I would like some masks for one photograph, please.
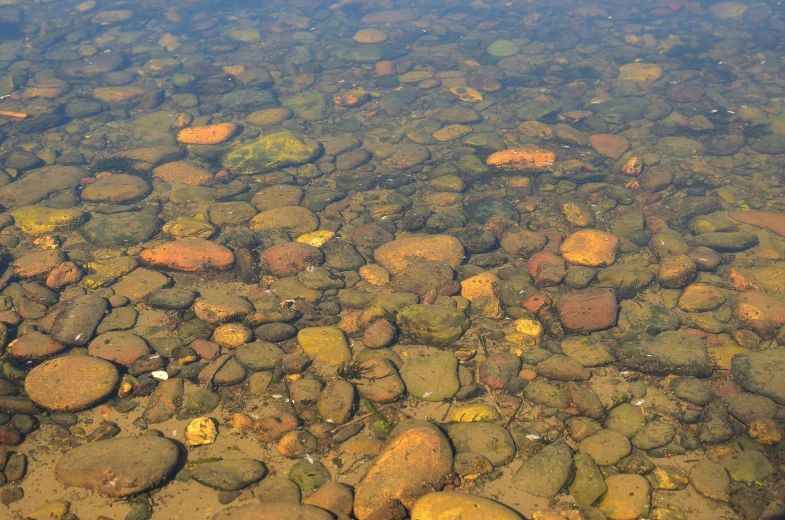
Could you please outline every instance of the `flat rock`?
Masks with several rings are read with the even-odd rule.
[[[701,495],[712,500],[728,502],[730,498],[730,480],[723,466],[715,462],[707,460],[702,460],[693,464],[689,471],[689,477],[692,484],[696,491]]]
[[[194,469],[191,476],[196,481],[206,486],[225,491],[239,490],[262,479],[267,473],[267,468],[263,463],[253,459],[231,459],[201,464]]]
[[[439,347],[446,347],[452,344],[463,335],[469,326],[469,320],[463,312],[457,309],[432,305],[415,304],[406,307],[397,314],[396,322],[402,334],[412,338],[423,344]]]
[[[619,361],[625,366],[648,373],[661,374],[691,375],[705,377],[711,374],[713,370],[707,355],[706,348],[702,340],[692,335],[679,331],[665,331],[653,338],[643,338],[632,341],[622,341],[615,352]]]
[[[651,489],[649,483],[643,476],[632,474],[611,475],[606,481],[608,490],[597,506],[609,520],[633,520],[647,517],[651,507]]]
[[[513,476],[512,482],[520,490],[541,498],[551,498],[556,496],[562,488],[566,485],[572,470],[572,450],[565,443],[555,443],[547,446],[523,463]]]
[[[154,215],[139,213],[124,212],[100,217],[91,220],[84,225],[80,231],[85,240],[96,247],[105,248],[113,248],[135,246],[153,238],[161,228],[162,221]]]
[[[67,303],[58,314],[50,332],[52,339],[68,346],[85,346],[90,342],[97,327],[103,318],[108,307],[107,299],[92,295],[82,295]]]
[[[618,304],[614,292],[604,289],[587,289],[578,291],[571,291],[559,299],[557,307],[562,324],[565,330],[584,333],[602,330],[612,327],[616,324],[618,312]]]
[[[419,424],[406,430],[391,439],[376,459],[366,475],[356,488],[354,510],[356,516],[363,519],[390,500],[397,499],[410,510],[419,498],[442,485],[453,467],[453,453],[449,442],[437,428],[429,423]]]
[[[129,332],[117,331],[102,334],[93,339],[88,346],[88,354],[92,356],[108,360],[126,367],[128,367],[138,358],[151,352],[146,341],[142,338]]]
[[[59,411],[81,411],[109,396],[114,390],[119,382],[119,372],[110,362],[91,356],[71,355],[73,356],[63,356],[46,361],[31,370],[25,380],[25,390],[32,401],[43,408]]]
[[[38,331],[34,331],[24,335],[15,340],[8,346],[7,351],[10,355],[21,359],[34,360],[42,359],[58,353],[66,349],[65,345],[54,340],[50,337]]]
[[[446,426],[447,431],[457,453],[474,453],[482,455],[488,459],[494,467],[502,467],[512,462],[517,451],[515,443],[509,432],[504,428],[496,424],[488,422],[475,422],[473,423],[453,423]]]
[[[580,444],[579,451],[590,456],[598,466],[611,466],[616,464],[620,460],[630,454],[631,450],[631,445],[629,440],[622,434],[615,431],[604,429],[584,439]]]
[[[458,377],[458,360],[452,353],[429,347],[423,347],[414,351],[410,351],[405,363],[401,371],[401,376],[405,383],[409,394],[416,398],[426,401],[439,402],[454,396],[460,388],[460,383]]]
[[[434,520],[452,518],[463,520],[519,520],[523,518],[516,512],[493,500],[471,494],[448,492],[434,492],[421,497],[415,504],[411,512],[411,520]]]
[[[92,489],[113,497],[123,497],[139,493],[155,487],[167,478],[175,468],[179,458],[178,447],[171,441],[161,437],[144,436],[137,438],[114,438],[86,444],[73,449],[59,459],[55,468],[55,476],[62,485]]]
[[[777,348],[746,353],[734,356],[731,362],[731,372],[735,380],[747,391],[767,397],[781,405],[785,405],[785,378],[781,377],[785,369],[785,349]]]
[[[81,179],[87,176],[87,172],[79,167],[55,165],[32,170],[26,173],[18,180],[0,188],[0,203],[8,209],[12,209],[35,204],[57,191],[75,188]]]
[[[265,504],[252,504],[227,508],[212,517],[213,520],[279,520],[283,519],[292,520],[333,520],[334,516],[325,510],[314,506],[284,503],[267,503]]]
[[[140,258],[146,263],[154,267],[178,271],[193,272],[224,271],[230,269],[234,263],[234,255],[228,248],[204,239],[186,239],[173,242],[166,243],[144,251],[140,254]]]
[[[449,235],[425,235],[421,236],[412,236],[401,238],[385,243],[375,250],[374,255],[375,261],[394,275],[413,262],[428,260],[445,263],[454,269],[463,262],[464,254],[463,244],[456,238]]]
[[[157,291],[169,285],[171,281],[167,276],[159,272],[140,267],[134,270],[123,278],[112,287],[116,295],[127,297],[133,304],[143,300]]]

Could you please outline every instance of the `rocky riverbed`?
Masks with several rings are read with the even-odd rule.
[[[589,520],[775,519],[785,515],[785,376],[785,103],[779,2],[638,1],[580,2],[355,0],[270,2],[3,0],[0,4],[0,506],[3,518],[402,520],[486,519]]]

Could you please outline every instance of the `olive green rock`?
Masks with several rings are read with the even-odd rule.
[[[513,484],[520,490],[541,498],[551,498],[557,495],[566,484],[571,474],[573,459],[572,451],[565,443],[554,443],[544,448],[525,462],[518,470],[513,477]]]
[[[344,333],[340,328],[331,326],[325,326],[323,327],[307,327],[299,331],[297,335],[297,340],[306,355],[314,360],[334,364],[338,364],[350,361],[352,356],[348,341]]]
[[[262,136],[255,141],[236,147],[223,157],[222,166],[233,173],[249,175],[268,172],[289,166],[304,164],[315,158],[321,150],[321,145],[315,140],[287,131],[283,131]]]
[[[455,342],[469,328],[469,320],[463,312],[457,309],[430,305],[417,304],[408,306],[399,312],[396,321],[403,335],[410,337],[426,345],[444,348]]]

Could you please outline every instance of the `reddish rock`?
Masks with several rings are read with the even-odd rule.
[[[199,239],[187,239],[163,244],[144,251],[139,255],[142,261],[154,267],[179,271],[194,272],[203,272],[215,270],[224,271],[233,267],[235,256],[228,248],[207,240]]]
[[[119,364],[128,367],[138,358],[151,352],[144,339],[129,332],[117,331],[101,334],[88,344],[88,354],[92,356],[105,359]]]
[[[510,352],[501,352],[490,355],[482,364],[479,371],[479,377],[482,382],[492,389],[502,389],[508,381],[519,373],[521,366],[521,358]]]
[[[202,339],[196,339],[189,345],[202,359],[211,360],[215,359],[220,353],[220,346],[214,342]]]
[[[785,325],[785,301],[777,297],[754,291],[748,291],[737,294],[733,314],[739,324],[752,330],[758,334],[764,339],[770,339],[776,334],[779,328]]]
[[[566,276],[566,268],[564,259],[550,252],[542,251],[533,254],[527,262],[526,266],[529,273],[534,279],[535,287],[540,288],[558,285]]]
[[[396,74],[396,70],[395,63],[389,60],[386,60],[375,63],[375,68],[377,76],[388,76]]]
[[[13,356],[18,358],[30,360],[38,360],[55,354],[65,349],[66,346],[54,340],[49,336],[37,331],[23,335],[9,345],[8,349],[8,353]]]
[[[76,284],[82,278],[82,272],[76,264],[67,260],[54,268],[48,275],[45,283],[47,287],[54,290],[58,290],[66,286]]]
[[[7,445],[14,446],[20,444],[22,440],[22,436],[20,432],[10,427],[0,427],[0,445]]]
[[[214,176],[213,174],[194,164],[184,161],[175,161],[156,167],[153,171],[153,176],[171,184],[182,184],[194,186],[202,186],[213,180]]]
[[[576,332],[590,332],[602,330],[612,327],[616,324],[618,306],[615,294],[605,289],[587,289],[568,293],[558,301],[558,310],[564,330]]]
[[[254,432],[262,441],[269,442],[278,441],[287,433],[296,429],[299,425],[300,421],[295,415],[285,412],[276,412],[276,413],[266,416],[254,421],[252,428]]]
[[[622,136],[609,134],[597,134],[589,136],[589,142],[592,147],[596,151],[601,155],[608,157],[614,160],[619,159],[623,153],[629,149],[630,145],[629,141]]]
[[[59,265],[64,262],[65,258],[63,254],[60,250],[47,250],[45,251],[36,251],[24,254],[14,261],[14,273],[20,278],[35,278],[47,276]]]
[[[385,319],[379,319],[368,326],[363,335],[363,345],[367,348],[375,349],[376,348],[383,348],[389,346],[394,341],[396,334],[396,327],[389,321]]]
[[[288,242],[275,245],[267,249],[260,254],[260,266],[264,272],[280,277],[293,276],[309,267],[320,265],[323,261],[324,257],[322,252],[317,248],[307,244],[298,242]]]
[[[785,214],[772,211],[747,211],[745,212],[736,212],[730,213],[730,217],[740,222],[763,228],[769,230],[782,236],[785,236]]]

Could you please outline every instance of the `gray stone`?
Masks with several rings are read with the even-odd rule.
[[[267,468],[263,463],[253,459],[232,459],[201,464],[194,469],[191,476],[196,481],[206,486],[225,491],[240,490],[255,482],[261,480],[267,473]]]
[[[86,295],[78,297],[66,304],[65,308],[59,312],[49,335],[56,341],[69,346],[85,346],[90,342],[96,329],[103,318],[108,306],[107,300],[99,296]]]
[[[785,405],[785,377],[781,377],[785,370],[785,348],[776,348],[740,354],[733,357],[731,361],[731,372],[735,380],[747,391],[768,397],[781,405]]]

